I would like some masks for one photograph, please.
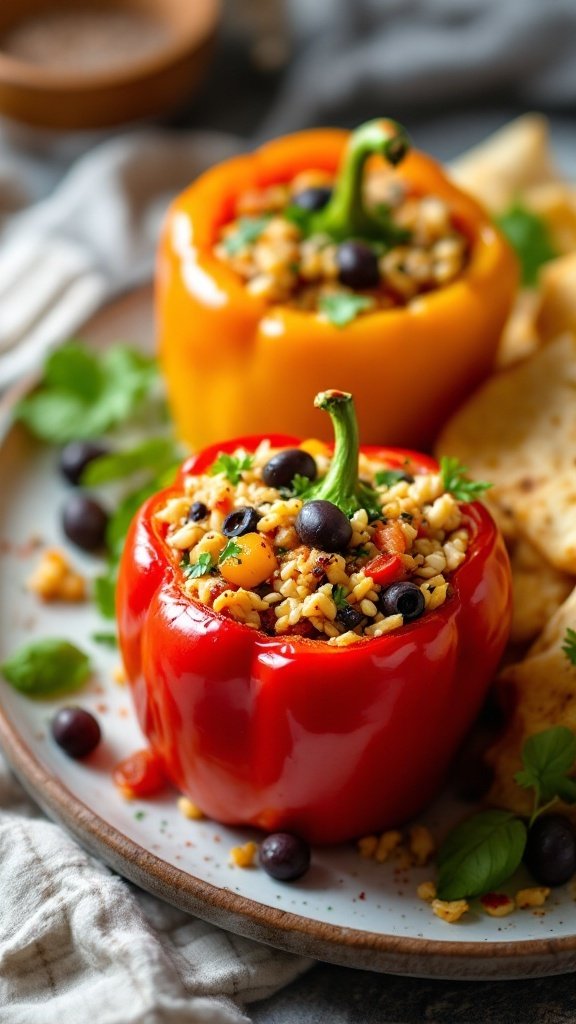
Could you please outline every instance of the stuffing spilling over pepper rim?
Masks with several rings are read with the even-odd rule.
[[[297,173],[292,180],[242,192],[237,198],[233,219],[221,227],[214,253],[243,279],[250,294],[318,313],[341,328],[364,312],[401,306],[419,295],[451,283],[465,269],[469,254],[469,241],[456,222],[445,198],[419,194],[394,173],[394,167],[404,159],[410,148],[405,129],[389,119],[376,119],[362,125],[352,134],[337,176],[315,169]],[[379,167],[365,167],[374,154],[384,159]]]
[[[223,615],[270,635],[299,635],[343,646],[393,631],[441,606],[450,596],[450,575],[465,560],[469,539],[465,515],[457,497],[447,488],[447,473],[429,471],[408,461],[393,465],[359,451],[358,433],[352,395],[339,391],[326,391],[316,396],[315,405],[331,415],[335,433],[334,452],[320,442],[303,442],[299,448],[275,449],[264,439],[252,455],[242,448],[219,455],[206,473],[184,477],[182,494],[174,494],[155,512],[174,564],[179,567],[182,589],[190,596]]]

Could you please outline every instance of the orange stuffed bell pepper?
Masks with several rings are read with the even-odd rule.
[[[400,823],[425,806],[440,785],[455,751],[476,716],[507,640],[511,613],[511,573],[502,540],[486,508],[474,500],[475,485],[458,480],[452,465],[448,484],[431,457],[399,449],[359,446],[351,395],[331,390],[318,396],[317,405],[331,413],[336,437],[334,453],[320,445],[314,456],[292,436],[238,438],[209,448],[185,462],[175,486],[149,498],[133,521],[123,553],[117,595],[119,640],[140,724],[169,779],[211,818],[229,824],[250,824],[271,831],[288,829],[315,843],[338,842]]]
[[[174,202],[167,219],[160,248],[157,281],[157,310],[160,353],[178,433],[195,449],[220,437],[283,429],[305,436],[316,432],[311,401],[329,374],[335,386],[352,391],[357,397],[362,435],[367,443],[401,443],[428,447],[439,425],[491,369],[498,340],[517,286],[517,266],[510,248],[478,204],[454,185],[430,157],[410,149],[404,130],[393,121],[376,119],[350,134],[340,130],[312,130],[273,141],[251,154],[226,161],[204,174]]]

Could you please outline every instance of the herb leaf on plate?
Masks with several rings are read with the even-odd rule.
[[[576,736],[568,727],[556,726],[531,736],[525,742],[522,752],[523,769],[515,774],[514,779],[522,788],[533,788],[535,792],[535,814],[541,803],[549,803],[559,796],[570,802],[576,802],[576,782],[567,777],[576,760]]]
[[[496,218],[496,222],[516,252],[520,263],[522,275],[522,284],[528,287],[536,284],[540,267],[558,255],[553,246],[548,227],[545,221],[519,201],[515,201],[506,211]]]
[[[57,693],[76,689],[86,681],[91,672],[90,661],[87,655],[67,640],[52,637],[33,641],[16,650],[0,667],[7,681],[18,691],[28,696],[47,697]]]
[[[521,863],[526,843],[527,832],[525,824],[511,812],[497,810],[489,810],[478,814],[456,826],[449,834],[440,849],[438,856],[438,897],[444,900],[453,900],[477,896],[496,888],[509,878]]]
[[[97,486],[125,478],[140,471],[147,471],[161,473],[178,463],[182,456],[179,448],[170,437],[154,437],[142,441],[130,448],[102,455],[91,461],[82,475],[82,484],[89,487]]]

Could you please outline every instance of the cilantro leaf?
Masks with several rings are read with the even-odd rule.
[[[208,471],[209,475],[213,475],[224,474],[231,484],[236,485],[240,482],[242,472],[251,468],[253,463],[253,455],[235,456],[228,453],[221,452]]]
[[[372,309],[375,305],[375,301],[372,297],[345,292],[335,292],[321,297],[319,301],[319,309],[333,325],[342,328],[349,324],[362,313]]]
[[[269,222],[271,215],[265,214],[258,217],[241,217],[236,223],[236,230],[225,238],[222,243],[228,255],[236,255],[254,242],[257,241]]]
[[[230,558],[238,558],[242,551],[241,546],[232,538],[227,543],[225,547],[222,551],[217,562],[221,563]]]
[[[536,796],[536,806],[541,803],[548,803],[560,794],[560,790],[567,794],[573,788],[569,785],[565,785],[567,775],[573,767],[576,759],[576,735],[565,726],[556,726],[530,736],[525,742],[522,752],[523,769],[515,774],[515,781],[523,788],[534,788]]]
[[[182,566],[185,577],[189,579],[198,578],[209,574],[214,566],[212,556],[209,552],[204,552],[199,555],[197,563],[184,563]]]
[[[92,352],[78,342],[70,342],[51,354],[46,363],[44,377],[38,389],[31,395],[20,402],[16,408],[16,418],[22,421],[34,435],[45,441],[62,444],[70,440],[100,436],[133,414],[141,401],[150,391],[157,378],[156,362],[126,345],[113,346],[102,353]]]
[[[131,448],[114,452],[100,456],[88,464],[82,475],[82,484],[89,487],[97,486],[117,480],[122,480],[134,473],[146,470],[160,473],[177,463],[180,457],[180,450],[171,438],[161,437],[153,437],[138,444]]]
[[[448,835],[438,852],[438,897],[444,900],[452,900],[476,896],[496,888],[512,875],[521,863],[526,843],[527,833],[525,824],[511,813],[499,810],[491,810],[480,813],[456,826]]]
[[[57,693],[77,689],[90,676],[91,668],[88,656],[78,648],[66,640],[54,637],[36,640],[23,646],[9,657],[0,668],[7,680],[14,688],[27,696],[38,697],[48,697]]]
[[[522,283],[526,286],[531,286],[536,283],[540,267],[544,264],[558,255],[553,246],[547,224],[543,219],[529,209],[521,201],[515,201],[506,211],[496,218],[496,222],[516,252],[520,262],[522,277]]]
[[[332,598],[337,608],[343,607],[346,603],[346,593],[345,588],[341,585],[334,585],[332,589]]]
[[[296,473],[291,482],[290,490],[295,497],[300,497],[305,495],[311,485],[311,480],[307,477]]]
[[[440,461],[440,471],[443,485],[446,491],[452,494],[457,500],[467,502],[474,501],[487,490],[492,487],[491,483],[479,481],[472,481],[467,477],[468,467],[461,464],[457,458],[449,456],[443,456]]]
[[[576,630],[568,627],[565,634],[562,650],[571,664],[576,666]]]
[[[386,470],[378,471],[375,475],[375,481],[378,486],[383,486],[390,487],[402,480],[411,479],[404,469],[388,469]]]

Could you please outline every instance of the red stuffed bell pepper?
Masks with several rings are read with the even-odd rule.
[[[511,588],[508,560],[495,524],[481,503],[457,503],[439,484],[438,466],[430,457],[402,450],[371,447],[359,449],[352,400],[342,392],[326,392],[316,400],[335,420],[336,442],[331,462],[328,449],[285,436],[270,436],[271,456],[259,437],[237,439],[212,447],[185,463],[175,486],[147,500],[133,522],[124,551],[118,591],[118,611],[121,648],[140,723],[169,778],[211,818],[227,824],[255,825],[267,831],[290,830],[317,844],[339,842],[401,822],[418,812],[435,794],[455,752],[479,710],[509,633]],[[274,449],[280,449],[281,468],[292,459],[303,469],[278,495],[262,489],[272,474]],[[257,508],[247,507],[246,494],[268,499]],[[192,498],[215,493],[215,507]],[[256,538],[258,564],[251,562],[250,540]],[[274,514],[293,517],[271,529]]]

